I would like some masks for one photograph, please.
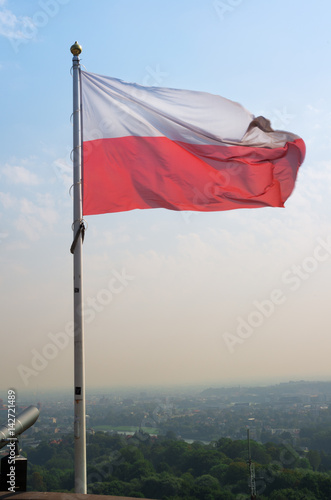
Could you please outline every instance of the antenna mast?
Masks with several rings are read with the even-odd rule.
[[[248,427],[247,431],[247,435],[248,453],[248,460],[247,462],[249,470],[249,485],[251,494],[250,498],[252,499],[250,500],[256,500],[256,490],[255,473],[255,469],[251,459],[250,444],[250,431]]]

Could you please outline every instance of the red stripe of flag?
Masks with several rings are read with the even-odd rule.
[[[228,210],[239,208],[250,208],[267,206],[282,207],[293,190],[298,169],[303,160],[305,152],[305,144],[301,138],[287,144],[283,147],[271,149],[242,146],[230,146],[200,145],[174,142],[164,137],[132,137],[127,137],[89,141],[84,143],[83,183],[83,214],[88,215],[151,208],[164,208],[174,210],[209,211]]]

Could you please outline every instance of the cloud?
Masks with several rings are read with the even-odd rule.
[[[123,231],[119,230],[114,232],[108,231],[104,231],[103,233],[103,237],[102,239],[107,246],[112,246],[115,244],[119,244],[128,243],[131,239],[130,235],[127,233]]]
[[[5,209],[6,209],[10,208],[14,206],[16,202],[16,200],[11,194],[7,193],[0,192],[0,201]]]
[[[58,179],[66,186],[70,187],[72,184],[72,170],[73,168],[71,160],[67,158],[58,158],[53,162],[52,166],[55,173]]]
[[[1,172],[7,179],[10,183],[15,184],[23,184],[29,186],[34,186],[40,184],[40,181],[37,176],[26,168],[22,166],[14,166],[6,164],[2,169]]]
[[[317,107],[310,104],[307,104],[306,106],[308,110],[309,111],[315,114],[320,114],[324,111],[323,110],[322,108],[317,108]]]
[[[35,29],[35,26],[32,19],[27,16],[16,16],[10,9],[5,8],[6,0],[0,0],[0,35],[10,40],[27,39],[27,38],[31,39],[31,33],[34,33]]]
[[[0,193],[0,201],[6,210],[10,210],[12,221],[12,227],[16,228],[20,234],[25,234],[29,240],[34,241],[38,240],[45,229],[47,227],[51,228],[58,220],[59,215],[54,206],[54,200],[50,194],[44,194],[36,193],[34,201],[32,201],[26,198],[18,199],[7,193]]]
[[[20,215],[18,219],[15,221],[15,225],[16,229],[25,234],[30,240],[34,241],[38,240],[43,227],[42,223],[37,217],[30,215]]]
[[[15,222],[15,225],[18,230],[23,232],[30,240],[35,240],[39,239],[41,233],[44,229],[45,225],[51,226],[56,223],[58,216],[57,212],[53,208],[54,203],[50,195],[45,194],[45,195],[38,194],[36,198],[36,203],[26,199],[22,199],[20,202],[20,214],[18,218]]]

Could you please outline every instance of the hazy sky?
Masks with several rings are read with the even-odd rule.
[[[88,229],[84,245],[84,293],[86,305],[86,387],[173,384],[226,385],[308,379],[330,379],[331,251],[331,141],[330,0],[217,0],[78,0],[0,0],[0,55],[1,142],[0,155],[1,365],[0,390],[41,391],[57,387],[73,388],[72,291],[72,257],[69,251],[72,240],[72,201],[68,191],[73,181],[70,153],[72,146],[72,87],[70,46],[77,40],[83,46],[82,63],[88,71],[142,84],[207,91],[239,102],[256,116],[262,114],[271,120],[273,127],[294,132],[306,140],[307,157],[299,172],[296,187],[285,209],[269,208],[209,213],[174,212],[158,209],[87,217]],[[117,294],[110,288],[115,278]]]

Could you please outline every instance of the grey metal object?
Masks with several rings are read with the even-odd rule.
[[[6,445],[11,441],[15,441],[19,435],[25,431],[35,423],[39,416],[39,410],[36,406],[32,405],[22,411],[19,415],[15,416],[15,428],[13,429],[8,423],[1,426],[0,429],[0,449]]]
[[[70,49],[73,56],[72,62],[73,86],[73,188],[74,195],[73,210],[73,217],[74,245],[72,249],[73,253],[74,317],[74,436],[75,440],[74,453],[75,485],[75,493],[87,494],[86,451],[86,422],[85,399],[85,367],[83,310],[82,247],[84,230],[82,231],[83,220],[82,207],[82,155],[81,118],[80,73],[80,61],[79,56],[82,51],[81,46],[76,42]]]

